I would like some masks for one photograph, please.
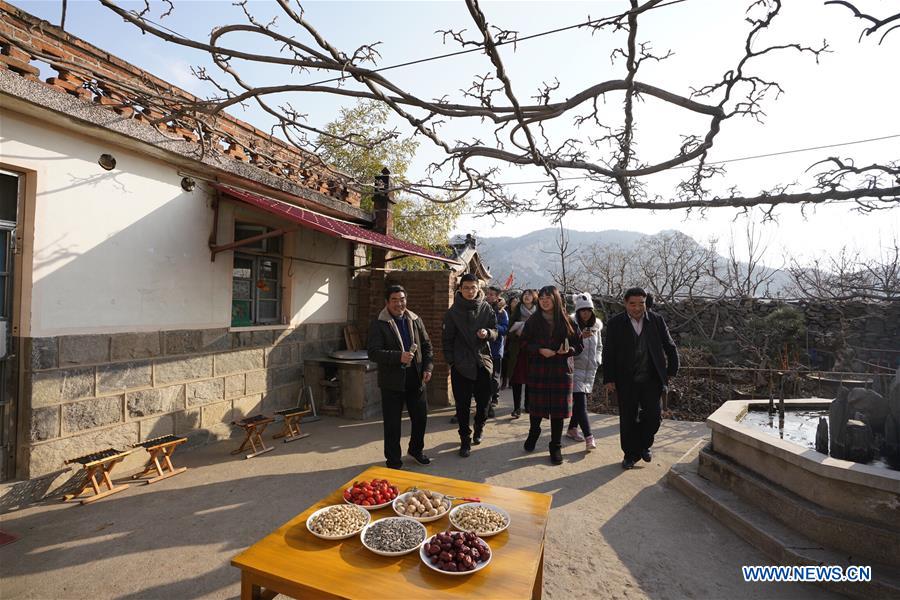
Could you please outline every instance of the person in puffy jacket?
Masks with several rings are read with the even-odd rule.
[[[601,363],[602,343],[601,339],[602,321],[595,315],[592,297],[587,292],[574,295],[575,312],[572,316],[572,320],[580,330],[583,346],[582,352],[574,357],[573,392],[573,413],[568,426],[567,437],[577,441],[584,441],[588,453],[597,447],[591,431],[587,410],[587,400],[591,395],[597,371]]]

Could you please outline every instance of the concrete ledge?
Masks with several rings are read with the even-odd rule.
[[[793,531],[745,502],[731,491],[722,489],[701,477],[698,472],[700,444],[691,450],[668,471],[666,478],[667,483],[690,499],[743,539],[761,551],[778,565],[840,565],[844,567],[861,563],[852,557],[826,550],[819,544]],[[895,576],[896,568],[872,565],[873,581],[869,583],[821,583],[820,587],[861,600],[890,599],[900,597],[900,583]]]
[[[698,472],[701,477],[735,493],[745,501],[755,506],[787,526],[799,531],[830,548],[844,551],[856,557],[862,556],[873,561],[900,567],[900,530],[880,524],[845,518],[840,515],[816,505],[770,482],[727,458],[716,454],[708,448],[703,448],[699,454]]]

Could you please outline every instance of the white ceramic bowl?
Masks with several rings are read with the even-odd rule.
[[[419,548],[426,538],[428,538],[427,531],[424,525],[414,519],[403,516],[388,517],[368,523],[362,530],[359,535],[363,546],[373,553],[384,556],[400,556],[408,554]],[[372,527],[378,523],[382,523],[386,521],[407,521],[414,524],[421,529],[422,542],[411,548],[404,550],[395,552],[378,550],[368,545],[365,540],[366,533]]]
[[[388,501],[381,504],[368,506],[357,504],[345,498],[344,503],[351,504],[370,511],[380,509],[390,505],[392,501]],[[347,491],[351,491],[352,487],[347,489]]]
[[[458,576],[464,576],[476,573],[489,565],[493,557],[493,551],[485,540],[481,539],[491,552],[489,558],[485,561],[477,563],[476,569],[468,571],[446,571],[439,568],[435,565],[431,564],[430,558],[427,554],[425,548],[427,544],[434,536],[429,536],[419,549],[420,558],[425,565],[431,569],[443,575]]]
[[[432,522],[442,518],[451,510],[452,504],[450,500],[445,498],[444,504],[447,508],[435,516],[427,517],[419,517],[401,513],[397,511],[397,505],[398,501],[406,501],[407,498],[415,494],[417,492],[407,492],[400,495],[393,501],[392,506],[394,512],[401,516],[412,518],[422,523]]]
[[[348,534],[343,535],[331,536],[318,533],[312,530],[311,525],[315,517],[337,506],[344,506],[342,505],[330,505],[316,511],[309,516],[306,522],[307,529],[315,536],[326,540],[340,540],[352,537],[358,534],[371,520],[371,514],[367,511],[363,510],[363,507],[354,505],[366,517],[366,523],[358,529]]]
[[[484,503],[467,503],[456,506],[452,509],[449,514],[450,523],[457,529],[463,531],[468,531],[457,523],[457,519],[460,512],[474,507],[481,506],[502,514],[505,519],[505,526],[495,531],[473,531],[478,537],[489,537],[500,533],[508,528],[511,522],[511,518],[508,512],[496,505]]]

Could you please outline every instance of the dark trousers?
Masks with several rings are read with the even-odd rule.
[[[400,444],[402,412],[405,404],[411,422],[411,433],[408,448],[410,454],[420,454],[424,448],[424,437],[427,420],[427,407],[424,397],[424,388],[420,389],[417,374],[415,368],[407,368],[407,389],[403,392],[381,390],[384,437],[384,455],[388,464],[396,465],[401,463],[401,448]]]
[[[550,418],[551,428],[550,448],[559,447],[561,446],[561,442],[564,418]],[[537,438],[540,434],[542,417],[531,415],[530,418],[530,426],[529,437]]]
[[[491,385],[491,404],[497,405],[499,402],[499,392],[501,387],[502,377],[502,358],[496,357],[493,360],[493,369]]]
[[[469,440],[472,432],[470,428],[471,400],[474,395],[476,407],[474,426],[476,430],[481,431],[487,418],[487,409],[490,402],[492,375],[482,368],[477,368],[477,380],[468,379],[454,369],[451,370],[451,384],[454,397],[459,433],[461,440]]]
[[[514,410],[520,411],[522,407],[522,393],[524,387],[524,411],[528,413],[528,389],[526,385],[522,384],[511,384],[513,395]]]
[[[635,460],[639,459],[642,451],[652,447],[655,433],[659,430],[661,419],[661,400],[662,386],[657,380],[643,383],[631,383],[626,386],[621,386],[617,383],[617,397],[619,412],[620,434],[620,442],[625,458]]]
[[[573,392],[573,413],[568,426],[569,430],[580,426],[583,436],[586,437],[592,435],[586,406],[587,394],[580,392]]]

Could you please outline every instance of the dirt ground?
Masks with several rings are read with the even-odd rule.
[[[137,486],[86,507],[49,502],[2,515],[0,528],[22,538],[0,548],[0,596],[4,598],[161,598],[238,598],[240,572],[228,564],[231,558],[372,464],[382,464],[382,423],[325,418],[304,427],[312,436],[289,444],[276,443],[276,450],[248,461],[230,456],[236,440],[176,453],[177,465],[191,467],[186,473],[150,486]],[[653,461],[628,472],[621,470],[617,418],[592,414],[592,425],[599,447],[589,455],[581,442],[565,441],[563,466],[550,465],[547,452],[549,425],[533,455],[522,451],[528,420],[510,420],[508,390],[502,399],[497,419],[489,422],[484,441],[467,460],[456,455],[458,439],[448,409],[430,413],[425,451],[434,459],[430,466],[406,465],[411,470],[552,494],[553,502],[545,548],[544,597],[554,599],[589,598],[789,598],[793,600],[833,597],[811,585],[743,583],[740,565],[768,564],[765,557],[663,482],[669,466],[708,434],[703,423],[665,421],[657,438]]]

